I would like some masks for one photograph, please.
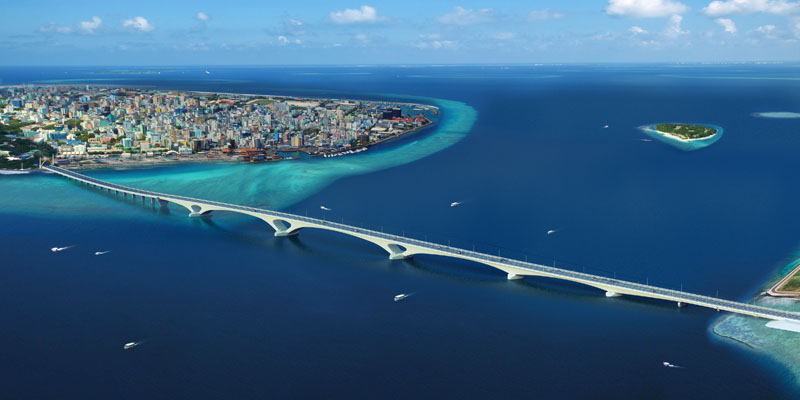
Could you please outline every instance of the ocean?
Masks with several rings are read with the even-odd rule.
[[[597,289],[540,278],[507,281],[504,274],[483,265],[429,256],[391,262],[382,248],[330,232],[304,230],[295,238],[277,238],[263,221],[220,212],[207,219],[189,218],[183,207],[160,208],[101,192],[46,173],[0,176],[0,344],[0,399],[154,398],[439,398],[788,399],[800,396],[798,334],[764,328],[760,319],[726,317],[726,313],[636,298],[608,298]],[[800,131],[797,119],[763,118],[754,113],[800,111],[800,75],[796,65],[548,65],[544,66],[94,67],[0,68],[1,84],[62,83],[147,87],[165,89],[410,101],[440,106],[437,125],[353,156],[262,164],[199,164],[84,171],[88,175],[129,186],[316,216],[531,261],[743,301],[752,300],[800,256],[800,187],[795,183]],[[649,138],[637,127],[663,121],[707,123],[723,127],[725,135],[707,148],[686,152]],[[135,350],[123,351],[124,342],[143,341]],[[402,292],[414,294],[399,303],[391,298]],[[664,368],[664,360],[684,368]],[[75,246],[59,253],[49,248]]]

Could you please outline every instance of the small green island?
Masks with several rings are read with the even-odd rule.
[[[655,128],[658,132],[677,136],[685,140],[691,140],[707,138],[716,134],[717,130],[714,128],[701,125],[691,124],[667,123],[655,124]]]
[[[676,123],[658,123],[639,127],[643,132],[659,141],[663,142],[684,151],[692,151],[701,149],[714,143],[721,138],[723,132],[723,128],[715,125],[707,124],[691,124],[678,122]]]

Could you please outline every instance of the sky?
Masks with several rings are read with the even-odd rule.
[[[145,0],[118,2],[98,1],[29,0],[8,2],[2,6],[4,18],[0,28],[0,65],[212,65],[385,64],[503,64],[568,63],[800,61],[800,0],[563,0],[559,1],[515,0],[361,0],[221,1]]]

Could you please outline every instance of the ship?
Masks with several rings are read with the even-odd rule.
[[[124,345],[124,350],[128,350],[133,348],[139,345],[139,343],[137,342],[129,342]]]
[[[408,297],[410,295],[403,293],[399,294],[394,296],[394,301],[400,301]]]

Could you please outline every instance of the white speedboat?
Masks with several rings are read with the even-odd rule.
[[[320,206],[320,209],[326,211],[330,211],[331,209],[325,206]]]
[[[93,254],[96,256],[98,256],[106,254],[111,252],[109,251],[98,251]]]
[[[402,293],[394,296],[394,302],[403,300],[409,296],[408,294]]]
[[[139,345],[139,343],[137,342],[129,342],[124,345],[124,350],[128,350],[133,348]]]
[[[462,203],[460,202],[452,202],[450,205],[450,207],[456,207]]]
[[[547,235],[551,235],[557,232],[556,231],[556,230],[548,230],[547,233]]]
[[[672,368],[682,369],[683,367],[673,364],[670,363],[666,361],[664,361],[663,364],[665,367]]]

